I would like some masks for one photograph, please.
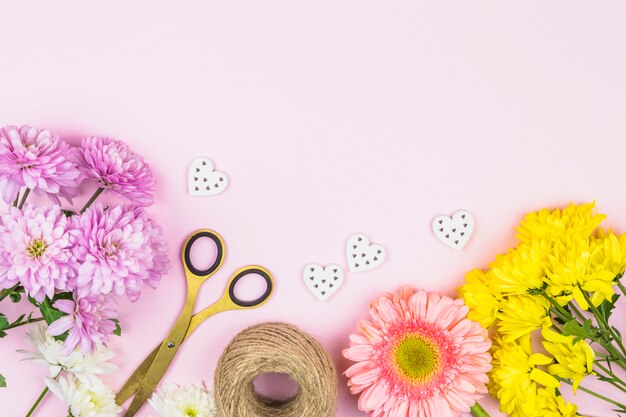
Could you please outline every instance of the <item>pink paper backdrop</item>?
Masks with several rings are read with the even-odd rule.
[[[626,149],[626,2],[530,1],[516,4],[487,1],[364,1],[269,2],[41,1],[3,2],[0,8],[0,123],[28,123],[49,129],[75,142],[85,134],[101,134],[122,138],[151,163],[160,185],[151,214],[163,224],[175,263],[158,292],[148,290],[137,304],[124,303],[120,314],[125,335],[112,341],[120,371],[106,379],[118,388],[133,368],[168,330],[183,303],[184,287],[178,255],[183,238],[198,227],[216,228],[226,239],[228,253],[223,270],[204,287],[199,305],[214,301],[232,270],[247,263],[265,264],[275,275],[278,285],[272,301],[257,311],[223,313],[206,322],[180,351],[165,380],[184,383],[211,379],[217,359],[231,337],[248,325],[267,320],[287,320],[316,336],[331,352],[341,372],[347,365],[340,354],[356,321],[367,317],[369,299],[404,282],[454,296],[467,270],[483,266],[514,243],[514,226],[525,212],[543,207],[595,200],[617,230],[626,229],[623,163]],[[349,275],[340,291],[326,303],[319,303],[303,286],[300,269],[309,262],[345,264],[345,238],[360,230],[388,248],[388,262],[373,272]],[[27,347],[19,330],[1,342],[0,371],[8,377],[9,388],[0,390],[1,416],[24,416],[43,386],[44,368],[20,361],[15,349]],[[463,207],[474,213],[477,222],[474,236],[464,251],[458,253],[437,242],[430,232],[431,218]],[[186,194],[186,170],[193,157],[208,155],[219,169],[230,174],[230,188],[218,197],[192,198]],[[339,417],[361,416],[341,377]],[[64,415],[59,401],[49,396],[36,416]],[[596,407],[582,392],[577,398],[583,412],[605,416],[607,407]],[[146,406],[138,416],[155,414]]]

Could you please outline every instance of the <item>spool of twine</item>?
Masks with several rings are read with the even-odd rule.
[[[283,323],[263,323],[245,329],[232,340],[220,357],[215,374],[214,390],[219,417],[334,417],[337,400],[337,380],[335,368],[329,355],[315,339],[294,326]],[[253,382],[256,377],[268,373],[281,373],[289,375],[300,387],[295,397],[285,402],[279,402],[263,397],[256,393]]]

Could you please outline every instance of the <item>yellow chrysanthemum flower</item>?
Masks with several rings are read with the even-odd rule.
[[[563,306],[573,299],[586,311],[589,307],[584,291],[592,292],[590,299],[594,306],[598,306],[606,299],[610,299],[614,293],[613,284],[614,276],[604,273],[592,273],[590,266],[592,255],[591,243],[589,239],[573,239],[565,244],[560,242],[556,243],[552,254],[549,258],[549,264],[547,272],[548,293]]]
[[[530,337],[525,336],[512,343],[507,343],[498,339],[494,344],[494,351],[491,374],[492,384],[489,391],[500,400],[500,411],[513,415],[538,416],[537,411],[539,407],[537,396],[537,384],[556,389],[559,385],[559,381],[551,375],[536,366],[541,365],[547,365],[552,363],[552,359],[543,354],[533,353]]]
[[[458,290],[461,297],[470,310],[468,317],[471,320],[480,323],[482,327],[487,328],[491,327],[494,323],[496,319],[496,315],[502,296],[490,285],[494,280],[487,274],[483,271],[476,269],[466,274],[466,283]]]
[[[554,358],[556,363],[552,364],[548,367],[548,372],[553,375],[564,378],[573,380],[573,390],[576,391],[582,379],[587,376],[593,373],[593,364],[595,357],[595,353],[586,341],[582,340],[574,342],[575,336],[564,336],[548,329],[543,329],[542,334],[544,340],[542,343],[544,347]]]
[[[523,242],[529,242],[535,240],[565,241],[572,236],[576,236],[589,237],[594,230],[607,216],[603,214],[596,214],[595,203],[576,205],[572,204],[562,210],[557,209],[552,211],[547,209],[543,209],[538,212],[528,213],[517,229],[518,235],[518,239]]]
[[[546,241],[538,241],[530,243],[522,243],[516,248],[512,249],[505,255],[496,256],[496,261],[490,265],[493,275],[496,279],[493,285],[501,294],[527,294],[533,291],[541,291],[544,285],[548,256],[551,251],[551,245]]]
[[[598,238],[591,240],[591,253],[589,263],[589,274],[593,276],[597,275],[600,280],[604,281],[608,279],[612,280],[623,273],[626,267],[626,234],[622,234],[619,238],[612,232],[605,233],[601,230],[598,230]]]
[[[563,397],[556,394],[556,390],[553,388],[538,388],[537,397],[538,408],[537,413],[533,416],[552,417],[580,417],[577,411],[577,406],[574,404],[566,403]]]
[[[503,335],[503,340],[508,343],[529,334],[538,329],[543,329],[551,327],[552,323],[550,315],[550,304],[546,299],[539,295],[534,296],[528,295],[517,295],[508,297],[502,301],[500,310],[497,314],[498,323],[498,332]]]

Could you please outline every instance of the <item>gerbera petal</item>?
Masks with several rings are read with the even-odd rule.
[[[375,384],[363,391],[359,399],[358,405],[360,409],[366,411],[373,410],[377,408],[382,406],[389,398],[388,394],[387,389],[383,384]]]

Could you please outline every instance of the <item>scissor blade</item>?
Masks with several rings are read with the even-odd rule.
[[[185,309],[172,329],[161,345],[151,365],[145,375],[124,417],[130,417],[134,416],[147,400],[163,377],[176,354],[187,332],[192,317],[191,312],[195,299],[195,297],[189,297]]]
[[[154,361],[160,347],[160,345],[155,348],[137,368],[118,392],[115,399],[117,404],[121,405],[127,401],[139,388],[147,372]]]
[[[164,342],[160,347],[155,358],[144,377],[129,407],[123,417],[130,417],[134,416],[147,400],[154,391],[156,387],[166,372],[176,353],[182,339],[176,339],[168,338],[168,343]],[[171,341],[176,344],[170,349],[167,344]]]

